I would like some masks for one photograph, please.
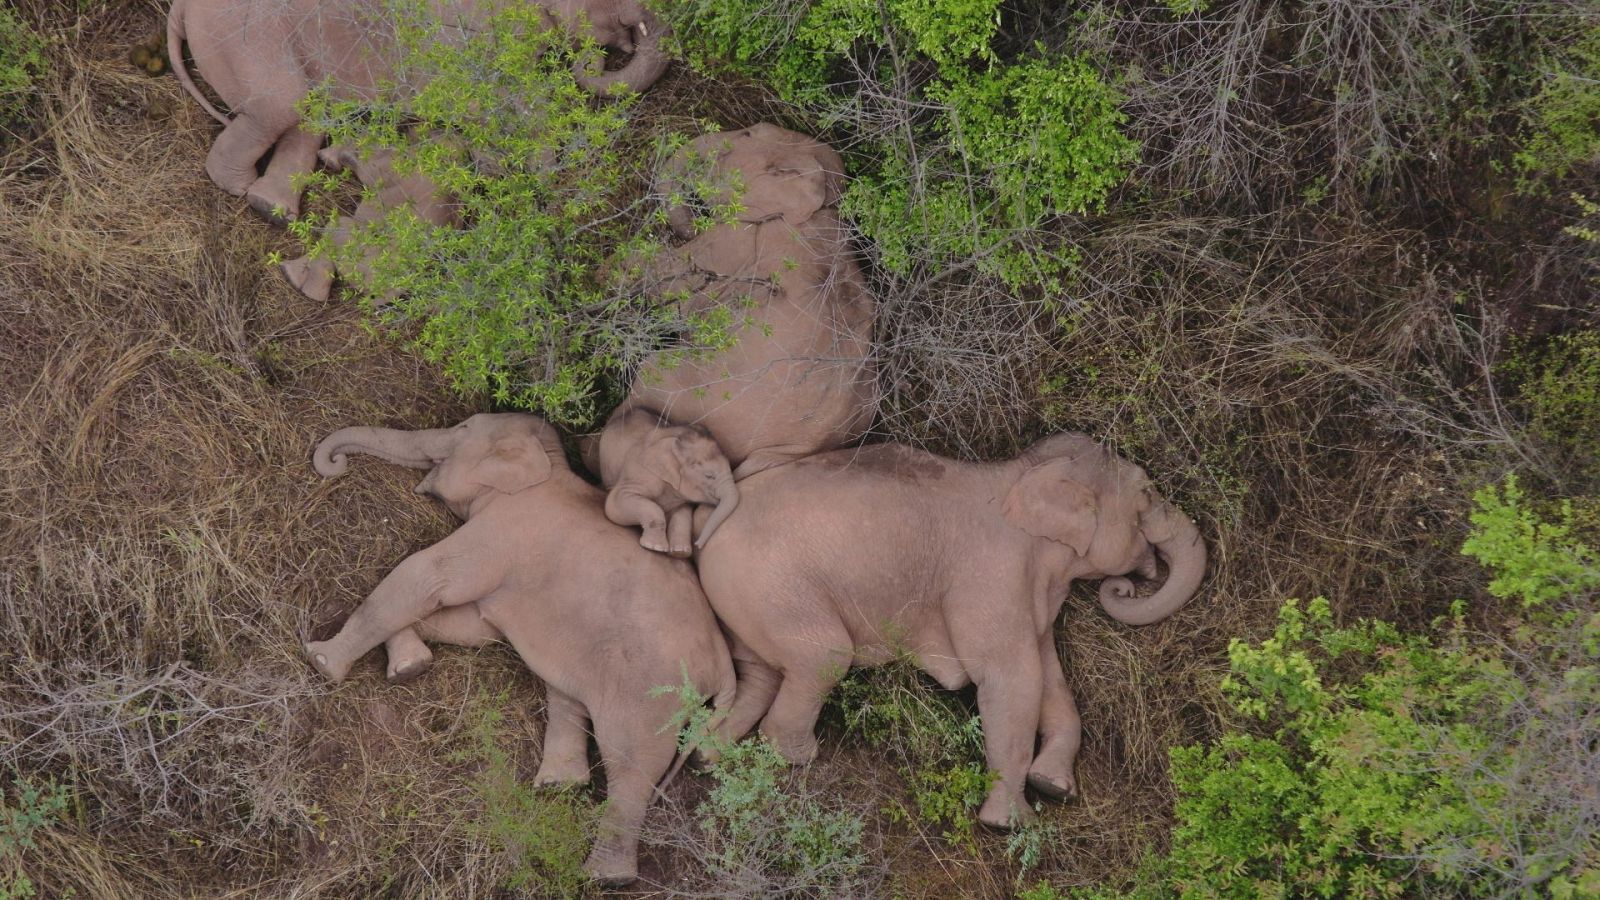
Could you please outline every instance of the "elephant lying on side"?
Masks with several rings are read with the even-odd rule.
[[[298,215],[299,193],[291,183],[295,175],[312,172],[323,137],[302,128],[295,106],[312,88],[328,78],[340,96],[370,99],[378,85],[391,77],[390,60],[397,53],[388,0],[174,0],[168,19],[168,53],[185,88],[225,127],[207,157],[206,172],[219,187],[236,196],[245,196],[253,209],[271,219]],[[659,45],[667,28],[637,0],[545,0],[541,4],[554,22],[576,33],[585,26],[598,45],[634,53],[625,69],[598,73],[580,68],[575,74],[582,85],[596,94],[605,94],[617,83],[642,92],[660,77],[670,61]],[[434,0],[430,8],[451,20],[482,21],[508,0]],[[181,62],[186,39],[201,75],[231,108],[232,120],[215,109],[197,89]],[[272,156],[264,175],[257,176],[257,163],[271,151]]]
[[[766,123],[745,129],[703,136],[690,143],[668,165],[660,184],[669,197],[686,193],[694,160],[711,163],[710,181],[723,186],[703,201],[724,206],[735,193],[743,209],[732,221],[696,234],[691,209],[679,204],[668,211],[672,228],[689,242],[653,261],[646,271],[646,289],[658,298],[678,301],[689,315],[723,307],[733,314],[735,344],[706,358],[682,358],[670,351],[647,360],[623,407],[659,410],[669,422],[704,426],[736,467],[735,478],[855,440],[870,426],[877,405],[876,370],[871,358],[874,306],[851,248],[847,229],[834,210],[844,186],[843,163],[836,151],[813,139]],[[726,186],[742,181],[742,194]]]
[[[392,669],[425,667],[429,659],[423,638],[475,645],[504,637],[546,685],[552,701],[540,781],[587,780],[587,748],[583,722],[591,719],[607,780],[608,799],[600,836],[585,866],[596,878],[609,883],[630,882],[636,873],[638,831],[655,786],[674,761],[676,735],[667,727],[679,705],[671,695],[650,697],[651,688],[689,683],[723,709],[733,699],[734,675],[726,644],[689,564],[641,549],[631,533],[605,520],[601,492],[569,470],[556,431],[536,416],[484,413],[451,428],[409,432],[377,428],[347,428],[330,435],[316,448],[315,468],[328,478],[343,473],[348,452],[366,452],[398,464],[431,470],[415,490],[438,497],[466,523],[449,537],[403,560],[372,592],[331,640],[308,643],[305,650],[317,669],[335,682],[342,680],[355,660],[388,640]]]
[[[738,505],[739,495],[728,460],[706,430],[697,426],[665,426],[656,412],[637,408],[618,412],[609,420],[598,442],[598,462],[590,461],[609,490],[605,508],[608,519],[621,526],[643,526],[640,546],[679,557],[690,557],[692,545],[701,548]],[[715,504],[715,509],[693,540],[693,504]]]
[[[1013,461],[983,464],[955,462],[900,445],[877,445],[822,454],[760,473],[741,482],[741,510],[697,556],[702,586],[731,638],[739,682],[734,707],[722,727],[735,739],[757,724],[791,762],[806,763],[816,754],[814,726],[825,696],[851,665],[880,665],[899,651],[910,651],[927,672],[949,690],[976,683],[988,765],[999,777],[978,813],[981,821],[1000,828],[1027,819],[1024,783],[1055,797],[1077,793],[1073,767],[1080,740],[1080,720],[1055,647],[1052,626],[1073,579],[1102,579],[1098,599],[1113,619],[1143,625],[1169,616],[1195,595],[1206,568],[1206,548],[1193,522],[1153,492],[1143,470],[1105,451],[1088,436],[1067,433],[1041,440]],[[1140,600],[1125,572],[1154,579],[1158,554],[1170,569],[1163,587]]]

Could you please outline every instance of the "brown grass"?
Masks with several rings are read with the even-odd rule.
[[[292,242],[211,186],[200,167],[216,127],[169,77],[148,79],[125,62],[126,49],[160,27],[159,5],[144,1],[68,18],[50,5],[50,29],[62,37],[31,128],[0,150],[0,579],[6,642],[0,653],[0,769],[72,784],[71,812],[20,863],[45,896],[495,896],[515,861],[477,833],[473,766],[455,756],[484,692],[518,697],[507,715],[518,766],[533,772],[543,690],[508,651],[443,651],[431,675],[407,687],[386,686],[376,654],[337,689],[316,680],[297,650],[307,636],[324,636],[395,562],[453,527],[443,509],[409,493],[415,474],[368,463],[333,483],[316,478],[307,456],[318,437],[347,423],[440,426],[478,407],[451,395],[437,373],[363,325],[352,303],[314,304],[289,289],[263,261]],[[1340,613],[1422,621],[1471,588],[1458,562],[1460,483],[1517,436],[1483,401],[1492,312],[1416,230],[1334,218],[1208,219],[1130,202],[1127,212],[1082,228],[1076,328],[1060,340],[1006,309],[981,313],[1020,330],[996,335],[975,358],[1008,391],[980,414],[912,389],[883,431],[966,455],[1003,453],[1045,428],[1077,427],[1104,437],[1141,464],[1199,520],[1213,547],[1213,573],[1199,600],[1167,624],[1132,630],[1109,622],[1080,588],[1065,612],[1060,641],[1085,720],[1081,802],[1044,807],[1059,834],[1033,877],[1075,886],[1127,871],[1171,821],[1166,748],[1215,733],[1228,638],[1262,633],[1282,597],[1328,594]],[[908,788],[871,750],[827,730],[822,758],[804,778],[869,817],[869,841],[900,897],[1008,896],[1017,877],[1000,835],[955,842],[880,814]],[[727,126],[782,114],[758,94],[677,71],[641,104],[647,123],[716,115]],[[657,820],[682,826],[646,853],[644,896],[675,892],[703,783],[682,776]],[[895,322],[918,366],[933,358],[927,336],[961,338],[962,318],[928,307]]]

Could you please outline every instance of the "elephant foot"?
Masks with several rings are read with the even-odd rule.
[[[342,682],[348,673],[351,663],[341,660],[331,649],[331,640],[321,642],[309,642],[304,645],[304,650],[308,659],[316,670],[334,684]]]
[[[790,735],[774,731],[768,731],[764,726],[763,731],[782,757],[792,765],[803,766],[810,764],[816,758],[819,747],[818,741],[812,733]]]
[[[641,535],[640,545],[646,549],[667,554],[671,550],[663,529],[655,533],[648,529]]]
[[[1021,796],[1007,792],[996,790],[990,793],[981,807],[978,814],[979,821],[986,826],[1002,830],[1010,830],[1024,826],[1033,821],[1036,815]]]
[[[674,546],[669,549],[668,555],[674,558],[682,559],[686,559],[691,557],[693,553],[693,547],[688,545],[682,546]]]
[[[263,178],[254,182],[245,193],[246,202],[256,213],[269,222],[279,225],[284,225],[298,217],[299,197],[288,184],[266,183],[269,179]]]
[[[421,654],[399,659],[391,657],[388,666],[386,676],[389,683],[397,685],[407,683],[414,680],[430,670],[434,660],[433,654],[424,646]]]
[[[1050,772],[1045,767],[1037,765],[1028,772],[1026,783],[1042,795],[1055,800],[1072,799],[1078,797],[1078,789],[1075,780],[1070,773]]]
[[[533,782],[536,787],[549,787],[562,788],[586,785],[591,782],[591,771],[586,760],[562,759],[544,759],[534,777]]]
[[[624,847],[620,840],[607,841],[603,839],[596,844],[584,865],[585,872],[595,881],[604,887],[617,887],[627,885],[637,879],[637,856],[635,847]]]
[[[314,260],[309,257],[304,256],[281,263],[280,270],[289,283],[307,297],[320,301],[327,301],[331,295],[334,280],[332,265],[325,259]]]

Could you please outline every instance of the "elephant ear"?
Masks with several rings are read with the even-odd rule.
[[[483,486],[504,494],[514,494],[543,482],[550,477],[551,471],[549,460],[542,446],[535,440],[514,437],[497,439],[491,444],[489,451],[473,470],[472,478]]]
[[[804,225],[819,209],[838,203],[844,189],[844,168],[842,158],[830,148],[809,137],[762,122],[746,130],[745,135],[752,143],[741,148],[737,162],[746,173],[747,189],[742,201],[746,211],[740,218],[747,222],[758,222],[781,216],[790,226]]]
[[[1024,474],[1011,489],[1003,503],[1002,514],[1009,523],[1034,536],[1049,539],[1070,547],[1080,555],[1087,555],[1099,524],[1099,509],[1096,495],[1093,489],[1074,478],[1073,459],[1056,459],[1035,467]]]

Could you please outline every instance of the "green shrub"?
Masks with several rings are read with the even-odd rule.
[[[670,310],[641,303],[611,289],[609,259],[648,252],[639,217],[618,203],[627,183],[622,143],[633,100],[625,95],[597,102],[570,75],[575,54],[597,52],[591,44],[575,51],[567,34],[547,28],[536,5],[508,4],[479,30],[465,34],[437,22],[417,0],[391,0],[401,52],[396,81],[372,103],[333,99],[325,89],[313,92],[302,108],[308,120],[338,143],[369,150],[394,147],[401,172],[423,174],[459,201],[464,228],[433,227],[402,208],[361,229],[345,247],[335,247],[325,229],[336,217],[308,215],[292,226],[313,254],[331,257],[350,278],[357,262],[368,258],[373,274],[357,286],[373,297],[399,296],[378,317],[390,324],[415,323],[415,346],[466,392],[486,394],[499,404],[537,410],[560,423],[588,422],[604,408],[608,383],[620,369],[654,350],[664,336],[696,330]],[[331,205],[337,180],[323,174],[314,180],[313,196]]]
[[[888,274],[904,277],[970,262],[1014,289],[1029,285],[1057,286],[1073,255],[1045,228],[1051,216],[1099,209],[1110,190],[1125,179],[1138,147],[1120,131],[1119,97],[1084,57],[1042,53],[1001,60],[996,49],[1001,14],[999,0],[777,0],[687,0],[667,6],[687,58],[703,68],[724,66],[769,81],[782,97],[807,109],[822,128],[836,126],[849,135],[848,160],[854,179],[842,206],[869,239]]]
[[[1553,54],[1544,65],[1545,72],[1538,91],[1526,104],[1522,145],[1513,158],[1524,189],[1537,189],[1547,181],[1565,178],[1575,167],[1600,161],[1600,25],[1581,33],[1564,52]]]
[[[898,769],[912,788],[911,804],[893,803],[884,810],[890,818],[938,829],[945,841],[972,846],[973,812],[986,797],[995,779],[985,763],[982,722],[962,705],[955,694],[928,685],[911,659],[902,658],[887,666],[852,670],[829,696],[825,715],[881,753]]]
[[[18,117],[29,100],[35,84],[45,69],[44,39],[18,17],[17,12],[8,7],[0,7],[0,124]]]
[[[1406,634],[1380,620],[1337,627],[1326,600],[1284,604],[1274,636],[1256,645],[1234,640],[1223,688],[1238,716],[1218,741],[1171,751],[1177,822],[1168,856],[1145,868],[1148,881],[1133,888],[1133,896],[1259,896],[1396,897],[1422,894],[1594,896],[1600,889],[1600,802],[1592,790],[1600,755],[1593,736],[1600,731],[1600,624],[1592,593],[1600,574],[1591,557],[1573,546],[1560,526],[1534,519],[1512,480],[1503,492],[1481,491],[1469,553],[1490,567],[1495,593],[1537,603],[1503,644],[1468,631],[1459,607],[1433,636]]]
[[[36,834],[54,823],[66,809],[69,793],[66,788],[48,780],[40,783],[21,778],[13,779],[11,796],[0,795],[0,900],[23,900],[37,895],[37,888],[22,869],[24,851],[36,849]]]
[[[858,896],[869,894],[875,872],[868,864],[862,818],[842,806],[836,792],[820,794],[809,789],[806,770],[791,772],[786,761],[762,735],[734,743],[714,733],[714,716],[687,678],[680,687],[658,686],[653,693],[675,693],[681,702],[679,718],[668,727],[680,728],[680,749],[701,748],[716,754],[716,761],[705,770],[713,785],[695,811],[692,836],[658,830],[650,842],[674,844],[696,862],[705,895],[762,897],[813,896]]]
[[[503,714],[499,711],[510,699],[504,696],[480,698],[467,738],[468,744],[455,754],[458,761],[471,762],[480,768],[473,785],[483,804],[483,815],[475,827],[484,840],[496,850],[511,854],[515,863],[506,885],[515,890],[530,890],[535,896],[577,896],[589,882],[583,866],[596,834],[601,807],[591,802],[578,790],[530,787],[521,782],[514,759],[502,746]]]

